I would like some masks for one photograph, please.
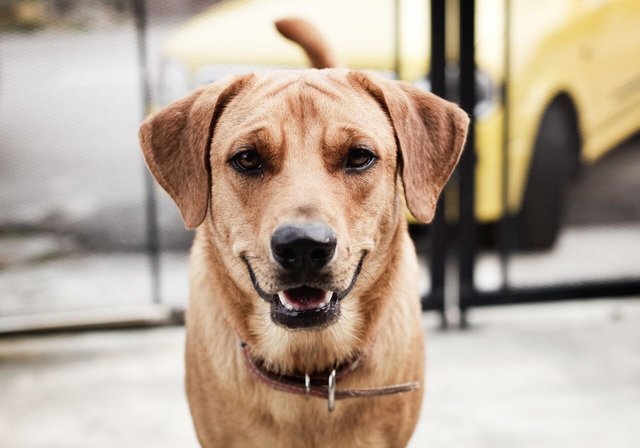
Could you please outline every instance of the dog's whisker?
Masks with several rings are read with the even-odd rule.
[[[259,337],[262,338],[266,337],[269,332],[273,330],[274,324],[271,320],[272,319],[268,319],[270,313],[263,313],[262,316],[266,320],[267,324],[260,333]]]
[[[225,275],[229,275],[232,270],[241,265],[242,260],[236,260],[236,261],[231,263],[227,268],[225,271]]]
[[[360,272],[370,280],[373,281],[375,281],[375,279],[372,274],[371,274],[363,267],[362,266]]]
[[[238,280],[242,281],[250,279],[250,276],[248,272],[243,272],[238,278]]]
[[[235,257],[231,258],[230,263],[231,266],[235,266],[244,262],[243,257],[239,256],[233,256]]]
[[[225,275],[226,273],[227,275],[235,269],[239,267],[241,268],[242,266],[241,261],[236,261],[236,262],[229,265],[225,271]]]

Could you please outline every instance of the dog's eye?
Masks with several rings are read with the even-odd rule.
[[[359,147],[354,147],[350,149],[346,159],[345,168],[349,170],[363,170],[371,166],[376,159],[376,156],[369,150],[365,148]]]
[[[262,163],[260,158],[257,152],[252,149],[247,149],[249,150],[244,150],[236,154],[232,157],[230,161],[233,167],[240,172],[250,174],[255,174],[261,172],[262,168]]]

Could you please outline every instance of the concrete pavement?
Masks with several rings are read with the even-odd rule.
[[[505,307],[472,311],[472,330],[440,332],[432,315],[426,315],[428,371],[425,402],[411,448],[630,448],[638,445],[640,405],[640,299],[617,301]],[[183,391],[183,328],[162,328],[148,330],[0,339],[0,445],[13,448],[100,447],[128,446],[161,448],[196,446]]]

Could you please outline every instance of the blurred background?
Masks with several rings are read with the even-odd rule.
[[[435,223],[424,227],[407,215],[423,269],[420,279],[428,338],[428,388],[421,421],[411,446],[458,447],[631,447],[640,437],[636,422],[640,412],[640,80],[640,2],[633,0],[479,0],[473,1],[416,0],[221,0],[0,0],[0,433],[0,447],[96,446],[196,446],[182,389],[182,315],[187,302],[187,256],[192,234],[185,230],[175,206],[149,177],[137,143],[137,128],[145,115],[202,85],[231,74],[309,65],[302,50],[277,34],[272,21],[287,16],[305,17],[316,25],[347,67],[375,71],[392,78],[401,79],[460,103],[475,119],[465,154],[443,197]]]

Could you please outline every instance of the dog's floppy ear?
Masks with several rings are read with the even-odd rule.
[[[402,159],[402,177],[407,205],[410,211],[418,220],[427,223],[433,219],[438,198],[458,161],[465,142],[469,120],[467,114],[455,104],[442,99],[430,93],[422,91],[405,82],[388,80],[359,72],[352,72],[350,76],[373,96],[388,114],[394,129]]]
[[[206,216],[211,187],[209,168],[209,148],[216,123],[224,108],[234,96],[238,94],[252,77],[248,75],[221,81],[197,90],[188,96],[171,104],[150,116],[142,123],[139,134],[140,143],[147,165],[157,181],[171,197],[177,205],[187,228],[192,229],[200,225]]]

